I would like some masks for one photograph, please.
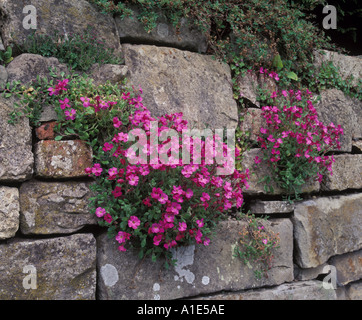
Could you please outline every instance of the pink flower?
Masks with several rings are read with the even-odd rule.
[[[260,160],[262,159],[257,156],[255,156],[254,161],[255,164],[257,164],[261,163],[262,160]]]
[[[128,233],[123,231],[119,231],[116,237],[115,238],[120,244],[125,243],[127,239],[128,241],[130,238],[131,234]]]
[[[104,217],[104,219],[107,223],[111,223],[112,221],[113,220],[111,215],[110,214],[106,214]]]
[[[207,246],[210,244],[210,239],[206,237],[205,238],[203,243],[206,247]]]
[[[118,117],[114,117],[113,119],[113,123],[114,127],[118,128],[122,125],[122,121],[121,120],[120,121]]]
[[[118,248],[119,251],[123,252],[127,251],[125,247],[123,246],[125,245],[120,245]]]
[[[108,151],[112,150],[114,146],[112,145],[114,144],[108,143],[106,142],[103,147],[103,151],[107,152]]]
[[[193,194],[193,191],[191,189],[187,189],[186,194],[185,192],[185,197],[188,199],[192,198]]]
[[[268,129],[267,131],[267,129],[262,127],[261,129],[260,127],[260,132],[263,134],[267,134]]]
[[[139,177],[137,175],[133,174],[132,174],[128,176],[127,179],[129,184],[133,186],[137,186],[139,181]]]
[[[71,106],[67,103],[69,103],[69,99],[67,98],[63,99],[65,100],[58,100],[60,104],[61,109],[63,109],[63,111],[66,107],[70,107]]]
[[[95,163],[92,169],[92,173],[96,176],[100,176],[103,170],[101,167],[102,166],[98,163]]]
[[[181,232],[186,231],[187,227],[187,224],[184,222],[179,222],[179,226],[178,230]]]
[[[202,202],[206,202],[206,201],[210,200],[210,197],[208,193],[204,193],[203,191],[202,196],[201,198],[200,196],[200,198]]]
[[[155,223],[153,224],[152,225],[150,229],[149,227],[149,233],[163,233],[164,231],[164,230],[159,224]]]
[[[116,186],[114,190],[112,192],[113,196],[116,198],[120,197],[122,194],[122,188],[120,186]]]
[[[76,116],[76,110],[74,109],[69,110],[71,111],[67,110],[64,112],[66,117],[66,120],[74,120]]]
[[[203,219],[204,221],[203,217],[201,220],[197,220],[196,223],[200,229],[201,228],[205,225],[204,224]]]
[[[163,237],[163,235],[157,235],[155,236],[154,236],[153,240],[153,244],[156,246],[158,246],[160,243]]]
[[[95,212],[96,216],[100,218],[101,217],[102,217],[106,214],[106,210],[104,208],[100,207],[98,207]]]
[[[137,229],[140,224],[140,220],[135,216],[131,216],[128,221],[128,225],[130,228]]]
[[[263,239],[262,241],[264,245],[265,243],[265,246],[268,242],[268,240],[267,239]]]

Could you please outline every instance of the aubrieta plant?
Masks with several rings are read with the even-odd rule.
[[[294,198],[298,199],[301,192],[301,187],[309,181],[315,180],[322,181],[323,176],[329,173],[332,174],[332,164],[334,161],[333,155],[325,155],[328,151],[340,149],[340,137],[343,133],[341,126],[331,123],[327,125],[318,120],[317,112],[312,103],[312,93],[307,90],[303,91],[283,90],[271,94],[268,106],[262,107],[264,117],[266,125],[260,129],[260,133],[258,140],[263,151],[263,159],[256,157],[254,160],[256,164],[263,162],[263,165],[267,164],[270,169],[270,175],[263,178],[266,183],[266,191],[274,192],[270,182],[275,182],[277,186],[286,191],[289,200]]]

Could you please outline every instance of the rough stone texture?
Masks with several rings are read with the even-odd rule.
[[[276,285],[293,280],[293,264],[292,260],[293,246],[292,233],[293,235],[292,225],[289,219],[277,219],[265,223],[265,228],[270,228],[276,233],[280,233],[280,248],[275,251],[275,258],[273,267],[268,273],[268,277],[258,280],[254,277],[252,265],[248,267],[243,264],[240,259],[234,256],[234,250],[240,237],[239,232],[243,226],[243,222],[233,221],[228,221],[220,223],[217,234],[208,247],[196,246],[181,247],[173,251],[173,257],[178,260],[178,264],[167,271],[164,267],[162,259],[154,263],[147,259],[141,263],[136,253],[131,250],[122,253],[118,251],[116,242],[111,240],[104,234],[97,238],[98,254],[97,262],[99,275],[98,290],[100,299],[173,299],[193,296],[226,290],[234,291],[258,286],[271,285]]]
[[[10,238],[14,236],[17,231],[19,227],[19,192],[17,188],[6,187],[4,186],[0,186],[0,240]]]
[[[58,141],[48,140],[42,140],[36,144],[34,149],[35,157],[35,172],[38,177],[51,178],[59,178],[82,177],[88,176],[84,171],[87,167],[92,167],[92,153],[89,147],[81,140]]]
[[[299,266],[303,268],[312,268],[322,264],[327,261],[330,257],[356,250],[362,248],[362,194],[354,194],[350,195],[337,197],[325,197],[301,202],[296,204],[292,220],[294,227],[294,236],[296,248],[296,261]]]
[[[248,138],[253,141],[257,141],[258,134],[259,136],[260,134],[260,128],[266,124],[262,116],[262,109],[246,108],[243,115],[243,120],[241,120],[240,127],[243,132],[250,132],[250,136]]]
[[[190,129],[194,123],[199,127],[203,127],[208,124],[210,129],[220,129],[224,127],[236,128],[238,120],[237,106],[232,93],[230,68],[225,64],[215,61],[212,57],[171,48],[142,45],[123,45],[125,62],[129,69],[131,82],[137,89],[140,85],[143,90],[143,103],[155,117],[169,113],[176,113],[183,112],[184,116],[190,123]]]
[[[239,78],[238,83],[240,90],[239,95],[243,98],[247,100],[260,108],[260,104],[257,100],[258,91],[257,88],[260,87],[267,90],[271,94],[272,92],[277,90],[277,86],[275,81],[270,77],[266,74],[262,74],[258,73],[258,74],[251,72],[247,72],[244,76]]]
[[[0,300],[91,300],[95,299],[96,281],[96,242],[93,234],[78,234],[65,237],[36,240],[23,240],[15,239],[6,244],[0,244]],[[30,283],[30,276],[29,265],[35,271],[36,289],[28,288],[26,285]]]
[[[344,80],[352,75],[354,79],[353,78],[352,84],[357,85],[359,80],[362,76],[362,57],[349,56],[335,52],[324,50],[320,53],[315,51],[315,66],[320,67],[323,62],[332,61],[334,65],[340,69],[340,74]],[[323,51],[326,54],[322,54]]]
[[[6,68],[2,65],[0,65],[0,90],[4,90],[3,89],[8,79],[8,74]]]
[[[250,290],[238,293],[227,293],[199,298],[202,300],[336,300],[336,294],[334,289],[324,289],[321,281],[314,280],[312,281],[308,281],[283,284],[273,288]]]
[[[162,12],[158,12],[158,18],[156,22],[157,26],[149,32],[146,31],[144,24],[137,19],[138,12],[137,8],[133,7],[131,9],[135,12],[135,16],[122,18],[117,15],[115,19],[121,43],[126,43],[153,44],[161,46],[174,47],[185,50],[195,51],[201,53],[207,52],[207,45],[206,36],[196,27],[191,24],[187,18],[181,18],[180,25],[178,29],[173,26]]]
[[[34,159],[32,151],[32,142],[31,129],[28,118],[24,117],[20,118],[18,122],[15,126],[8,123],[9,118],[9,114],[13,109],[14,99],[6,99],[0,96],[0,181],[23,181],[30,178],[32,176]]]
[[[322,190],[333,191],[340,191],[348,189],[362,189],[362,154],[357,154],[355,155],[334,155],[335,161],[332,166],[333,175],[328,174],[323,178],[322,187],[321,185]]]
[[[64,34],[75,33],[84,34],[88,27],[93,27],[95,31],[96,41],[104,41],[107,46],[117,48],[119,47],[119,38],[116,26],[114,20],[111,15],[101,13],[96,7],[85,0],[65,0],[61,1],[55,0],[50,0],[46,1],[40,0],[25,1],[13,0],[5,0],[0,3],[0,10],[6,18],[5,22],[2,29],[2,38],[6,47],[12,43],[19,45],[24,43],[26,37],[34,31],[33,29],[26,30],[23,26],[23,21],[27,14],[22,14],[24,6],[31,4],[36,8],[37,24],[37,32],[42,34],[46,33],[50,34],[54,30]]]
[[[357,151],[355,152],[361,154],[362,152],[362,140],[356,140],[358,141],[353,141],[352,143],[352,147]]]
[[[56,122],[54,121],[50,122],[48,122],[43,124],[39,127],[35,129],[35,132],[38,139],[43,140],[53,140],[55,136],[54,127],[56,126]]]
[[[318,119],[328,126],[332,122],[336,125],[341,125],[344,131],[344,133],[341,138],[341,149],[338,151],[351,152],[352,146],[352,138],[358,139],[361,135],[361,118],[360,120],[362,103],[358,100],[347,97],[342,91],[335,89],[328,89],[320,93],[321,99],[318,103],[314,104],[318,114]]]
[[[12,83],[12,81],[16,80],[18,81],[29,86],[32,80],[36,80],[37,76],[42,77],[46,77],[50,78],[49,68],[56,69],[56,74],[60,76],[60,73],[63,72],[66,74],[70,74],[66,65],[59,62],[57,58],[51,57],[47,58],[40,55],[27,53],[23,53],[15,58],[7,67],[8,77],[8,82]]]
[[[362,281],[358,281],[358,282],[353,283],[348,286],[347,287],[346,291],[347,297],[351,300],[362,300]]]
[[[248,180],[249,188],[243,193],[251,195],[272,194],[269,192],[267,193],[264,188],[265,184],[264,182],[258,182],[267,175],[271,174],[268,167],[262,163],[256,166],[255,165],[254,160],[256,156],[262,159],[263,155],[262,149],[255,148],[247,151],[244,154],[242,162],[243,169],[249,169],[250,173],[250,179]],[[310,193],[319,191],[320,185],[318,181],[311,181],[302,186],[302,193]],[[274,189],[274,194],[281,194],[286,193],[281,188],[277,186],[275,182],[271,184]]]
[[[45,105],[47,106],[44,106],[42,111],[41,114],[39,121],[41,122],[45,122],[54,121],[58,120],[58,118],[57,114],[55,110],[55,107],[50,105]]]
[[[324,268],[329,264],[325,263],[321,265],[314,268],[307,268],[305,269],[301,268],[300,269],[298,265],[294,265],[294,275],[296,280],[304,281],[309,280],[315,279],[321,274],[325,274],[329,272],[330,271],[326,272],[325,273]]]
[[[90,69],[88,72],[90,77],[93,78],[94,82],[92,82],[96,85],[100,85],[103,84],[107,81],[109,80],[112,84],[115,84],[120,82],[125,79],[126,76],[128,72],[128,67],[124,65],[105,64],[101,65],[97,64],[94,64]]]
[[[357,250],[359,251],[352,252],[337,256],[333,257],[329,260],[329,264],[335,266],[337,271],[337,281],[338,285],[345,285],[351,282],[362,279],[362,250]]]
[[[253,214],[264,214],[285,213],[289,213],[293,212],[294,208],[294,204],[287,201],[271,201],[253,200],[250,205],[250,209]]]
[[[76,232],[87,225],[97,225],[96,216],[89,212],[88,203],[92,193],[89,189],[89,183],[79,182],[50,182],[30,181],[22,184],[20,191],[20,207],[21,211],[20,218],[20,229],[23,234],[60,234]]]

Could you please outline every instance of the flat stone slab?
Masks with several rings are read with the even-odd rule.
[[[95,299],[96,284],[96,242],[93,234],[77,234],[66,237],[48,239],[32,240],[25,240],[15,239],[6,244],[0,244],[0,300],[91,300]]]
[[[330,257],[349,252],[358,250],[362,248],[362,193],[344,196],[334,197],[325,197],[301,202],[296,204],[292,220],[294,227],[294,240],[296,248],[295,260],[298,265],[303,268],[309,268],[316,267],[326,262]]]
[[[352,252],[337,256],[333,257],[329,260],[329,264],[335,266],[337,273],[337,284],[341,286],[341,285],[345,285],[351,282],[356,281],[362,279],[362,250],[357,250],[359,251]]]
[[[362,154],[347,155],[343,154],[344,155],[334,155],[335,161],[332,165],[332,169],[333,175],[326,175],[323,179],[321,189],[327,191],[340,191],[348,189],[362,189]]]
[[[338,300],[334,289],[324,289],[323,286],[322,281],[312,280],[313,281],[308,281],[289,283],[272,288],[250,290],[238,293],[229,293],[214,295],[213,296],[200,298],[200,300]]]
[[[13,103],[14,105],[14,99],[6,99],[0,96],[0,181],[13,181],[20,182],[31,178],[33,173],[34,157],[32,151],[32,137],[31,128],[29,124],[29,119],[25,117],[21,117],[16,125],[12,125],[8,123],[9,117],[9,113],[14,110]]]
[[[285,213],[289,213],[293,212],[294,208],[294,203],[290,203],[287,201],[270,201],[256,200],[252,200],[250,205],[250,209],[253,214],[266,214]]]
[[[92,167],[92,151],[86,144],[86,143],[80,140],[57,141],[49,140],[42,140],[36,144],[34,148],[35,158],[35,170],[36,176],[44,178],[65,178],[84,177],[88,175],[83,171],[88,167]]]
[[[253,272],[253,265],[247,266],[242,263],[240,259],[234,256],[234,250],[240,237],[239,232],[242,228],[244,222],[236,221],[227,221],[220,223],[217,234],[208,247],[194,245],[185,247],[181,247],[173,251],[173,257],[178,260],[177,265],[167,270],[163,267],[164,261],[160,259],[154,263],[149,259],[145,259],[142,264],[136,253],[131,250],[122,253],[118,251],[117,243],[109,239],[105,233],[97,238],[98,252],[97,250],[99,279],[98,286],[99,299],[109,300],[138,299],[152,300],[157,299],[173,299],[189,297],[225,290],[234,291],[259,286],[276,285],[293,280],[293,234],[292,225],[289,219],[277,219],[265,222],[265,227],[270,229],[276,233],[280,232],[280,248],[275,251],[274,255],[275,259],[272,269],[268,271],[268,278],[256,279]]]
[[[0,240],[1,240],[13,237],[16,233],[19,227],[19,212],[20,208],[19,203],[19,189],[15,188],[0,186]]]
[[[190,129],[193,123],[199,127],[204,127],[208,124],[210,129],[236,128],[238,120],[237,104],[233,98],[231,75],[229,66],[214,60],[211,56],[170,48],[147,45],[134,45],[124,44],[122,47],[124,52],[125,62],[129,70],[131,84],[137,88],[140,86],[143,90],[143,103],[151,112],[153,116],[159,116],[169,113],[176,113],[183,112],[185,119],[190,122]]]
[[[88,205],[91,194],[89,187],[90,183],[80,182],[50,182],[30,181],[22,184],[20,191],[20,206],[21,210],[20,221],[20,229],[23,234],[63,234],[75,232],[87,225],[97,225],[97,221],[96,216],[90,213]]]

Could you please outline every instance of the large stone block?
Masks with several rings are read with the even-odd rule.
[[[6,244],[0,244],[0,300],[91,300],[95,299],[96,283],[96,242],[93,234],[78,234],[65,237],[48,239],[32,240],[25,240],[15,239]]]
[[[125,61],[130,73],[130,81],[137,89],[139,85],[143,90],[143,103],[155,117],[169,113],[176,113],[183,112],[185,118],[192,124],[202,127],[208,125],[211,130],[225,127],[236,128],[238,120],[237,106],[232,92],[230,68],[225,64],[215,60],[210,56],[203,55],[171,48],[142,45],[123,45]]]
[[[334,155],[335,161],[332,165],[332,175],[328,174],[324,178],[321,186],[322,190],[331,191],[340,191],[348,189],[362,189],[362,154],[356,154],[354,155]]]
[[[351,152],[352,148],[352,138],[357,139],[361,137],[361,119],[360,119],[362,107],[362,103],[359,101],[346,96],[342,91],[335,89],[329,89],[320,93],[321,99],[315,106],[318,114],[318,119],[328,126],[332,121],[334,125],[341,125],[345,133],[341,137],[341,148],[339,151]]]
[[[79,230],[87,225],[96,225],[97,223],[95,215],[90,214],[88,206],[91,193],[89,189],[89,183],[79,182],[50,182],[30,181],[22,184],[20,190],[20,207],[21,211],[20,218],[20,229],[23,234],[56,234],[71,233]]]
[[[202,53],[206,52],[207,46],[206,35],[193,25],[191,21],[186,18],[181,18],[179,28],[176,29],[163,13],[160,11],[157,12],[158,16],[156,23],[156,27],[149,32],[145,30],[145,25],[136,18],[139,13],[139,9],[133,6],[134,16],[122,18],[117,15],[115,19],[121,42],[126,43],[153,44],[162,46],[175,47],[180,49],[194,51]]]
[[[309,268],[316,267],[327,261],[330,257],[352,251],[359,250],[362,246],[362,194],[355,194],[346,196],[317,198],[319,199],[304,201],[296,204],[292,220],[294,227],[294,236],[296,248],[296,261],[299,266],[303,268]]]
[[[20,45],[24,43],[26,37],[35,30],[23,28],[23,21],[27,26],[30,21],[24,18],[31,13],[36,14],[36,32],[44,34],[48,34],[55,30],[61,33],[69,34],[72,33],[84,34],[88,27],[93,27],[95,31],[95,41],[103,41],[107,47],[119,48],[119,38],[114,19],[111,15],[101,13],[96,7],[85,0],[65,0],[61,1],[55,0],[50,0],[46,1],[40,0],[23,1],[15,0],[5,0],[0,2],[0,11],[5,20],[2,29],[2,36],[5,46],[12,44]],[[24,15],[23,10],[26,5],[33,5],[32,11],[28,10]]]
[[[332,289],[327,289],[323,288],[322,281],[313,280],[311,281],[307,281],[284,284],[273,288],[250,290],[237,293],[229,293],[214,295],[213,296],[200,298],[202,300],[336,300],[336,292]]]
[[[42,140],[36,144],[34,149],[35,157],[35,170],[36,176],[44,178],[68,178],[83,177],[87,176],[84,170],[88,167],[92,167],[92,151],[86,144],[86,143],[80,140],[57,141],[49,140]]]
[[[9,188],[11,187],[0,186],[0,240],[10,238],[14,236],[17,231],[19,227],[19,192],[17,188]]]
[[[348,253],[340,255],[333,257],[329,260],[329,264],[335,266],[337,273],[337,281],[338,285],[345,285],[351,282],[362,279],[362,249],[357,251]]]
[[[247,266],[242,263],[240,259],[234,256],[234,250],[240,237],[239,232],[245,224],[237,221],[227,221],[220,223],[217,233],[208,247],[194,246],[181,247],[173,251],[173,257],[178,260],[177,265],[166,270],[161,259],[154,263],[149,258],[141,262],[136,253],[131,250],[122,253],[117,250],[118,245],[104,234],[97,239],[98,252],[97,250],[99,276],[98,289],[100,299],[177,299],[226,290],[234,291],[249,288],[268,285],[276,285],[293,280],[293,234],[292,225],[289,219],[278,219],[265,222],[265,227],[281,235],[280,248],[275,250],[274,254],[275,258],[272,269],[268,271],[268,278],[256,279],[253,272],[254,264]]]
[[[12,125],[8,123],[9,117],[9,113],[15,109],[13,109],[14,99],[7,99],[0,97],[0,181],[23,181],[30,178],[33,173],[33,169],[34,159],[32,151],[32,136],[28,118],[24,117],[20,118],[16,125]]]

